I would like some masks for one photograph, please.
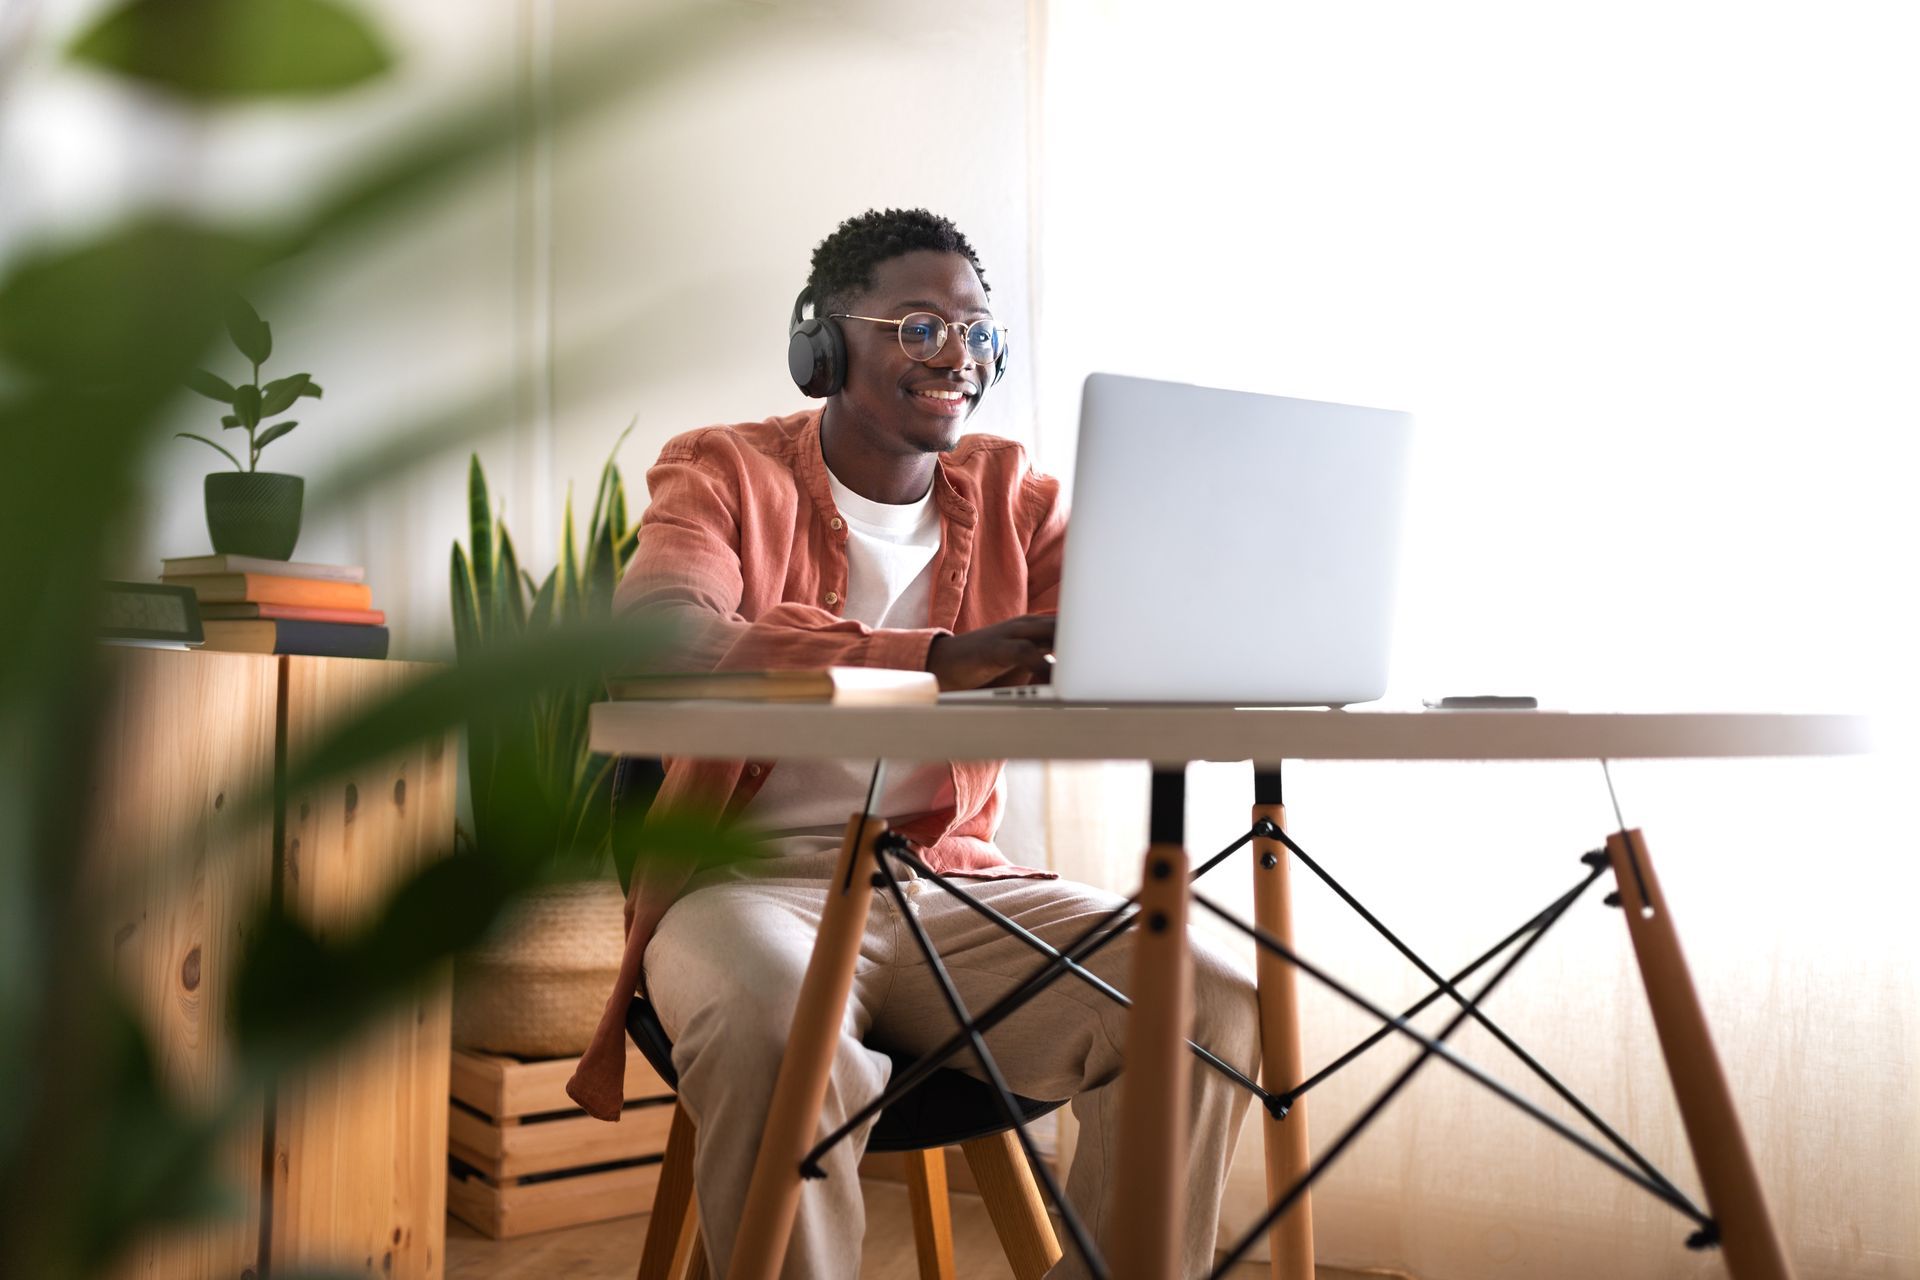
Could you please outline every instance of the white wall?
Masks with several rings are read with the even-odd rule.
[[[564,367],[555,381],[555,479],[589,490],[607,449],[631,417],[640,421],[620,460],[635,486],[667,437],[695,426],[760,419],[806,406],[785,372],[785,326],[815,245],[845,218],[870,208],[925,206],[956,221],[984,261],[996,314],[1010,319],[1020,342],[1027,327],[1026,13],[1024,5],[910,6],[842,0],[823,5],[777,6],[805,19],[781,28],[786,34],[561,139],[554,158],[554,328],[558,350],[591,348],[574,372]],[[983,403],[971,427],[1030,440],[1032,380],[1017,348],[1008,377]],[[569,4],[557,10],[557,43],[589,38],[605,7]]]

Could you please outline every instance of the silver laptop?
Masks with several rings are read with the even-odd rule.
[[[953,699],[1003,698],[1091,703],[1191,702],[1242,705],[1335,706],[1378,699],[1386,687],[1411,418],[1404,413],[1095,373],[1084,386],[1052,685],[946,695]]]

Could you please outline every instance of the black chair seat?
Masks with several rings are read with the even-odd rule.
[[[1009,1129],[991,1086],[957,1069],[943,1067],[880,1114],[867,1141],[868,1152],[915,1151],[965,1142]],[[630,1037],[662,1079],[677,1091],[679,1081],[671,1059],[671,1043],[650,1002],[637,995],[629,1007],[626,1022]],[[1062,1101],[1045,1101],[1012,1096],[1024,1122],[1030,1122],[1062,1105]],[[913,1057],[888,1053],[898,1074],[913,1063]]]

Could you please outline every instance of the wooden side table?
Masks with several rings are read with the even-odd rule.
[[[139,884],[139,902],[112,923],[113,964],[159,1049],[163,1076],[186,1102],[207,1104],[228,1089],[227,1002],[247,921],[265,894],[276,894],[321,933],[354,926],[400,877],[452,845],[457,755],[448,739],[435,740],[315,793],[279,797],[271,820],[242,825],[237,802],[291,750],[299,751],[339,718],[419,677],[424,667],[409,663],[133,649],[113,655],[118,681],[103,737],[107,786],[94,817],[91,853],[102,875]],[[222,1175],[245,1193],[246,1217],[142,1244],[130,1261],[129,1274],[180,1280],[233,1280],[299,1264],[332,1264],[394,1277],[436,1280],[443,1274],[451,985],[445,981],[364,1033],[348,1050],[291,1081],[234,1135],[222,1159]],[[197,858],[183,863],[175,840],[184,829]]]

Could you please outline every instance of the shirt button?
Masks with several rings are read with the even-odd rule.
[[[762,773],[762,768],[757,764],[750,764],[746,771],[749,776],[757,777]]]
[[[824,600],[827,605],[831,606],[837,603],[839,599],[838,595],[835,591],[829,590],[824,594]]]
[[[843,526],[843,521],[838,517],[833,517],[829,523],[832,530],[840,530]]]

